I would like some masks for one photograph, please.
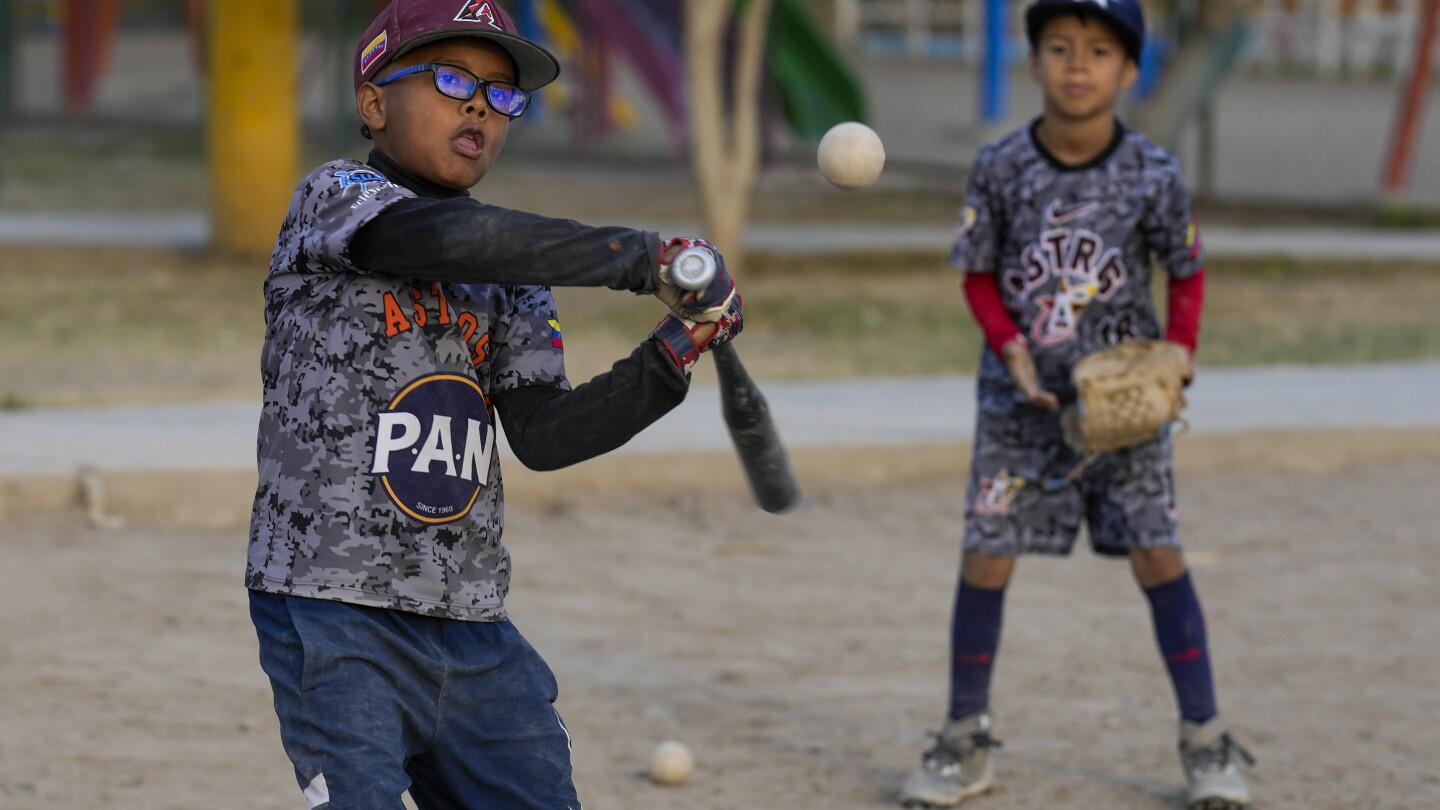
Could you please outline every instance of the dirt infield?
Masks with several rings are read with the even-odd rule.
[[[572,728],[579,789],[588,809],[884,807],[941,720],[962,485],[956,448],[941,448],[875,477],[863,456],[808,460],[811,506],[781,518],[762,514],[731,486],[709,504],[679,496],[655,500],[560,477],[552,487],[533,486],[515,471],[507,539],[515,556],[514,619],[552,664],[561,682],[560,710]],[[1252,442],[1181,445],[1180,504],[1189,557],[1207,610],[1222,705],[1262,762],[1251,783],[1262,808],[1431,808],[1439,806],[1440,696],[1433,686],[1440,667],[1440,563],[1435,552],[1440,461],[1435,445],[1360,455],[1302,438],[1241,454]],[[6,557],[0,677],[0,808],[293,808],[303,805],[280,746],[240,586],[246,540],[232,510],[244,491],[207,513],[204,497],[187,498],[192,518],[104,531],[87,525],[77,509],[0,521]],[[1152,641],[1147,611],[1124,566],[1079,553],[1067,560],[1025,560],[1010,591],[995,694],[1000,788],[973,808],[1179,808],[1181,777],[1174,753],[1173,701]],[[699,761],[694,779],[681,788],[654,787],[639,775],[651,746],[665,737],[686,741]]]

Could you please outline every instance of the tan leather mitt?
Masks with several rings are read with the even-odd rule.
[[[1119,449],[1159,438],[1170,422],[1178,420],[1185,401],[1182,390],[1191,373],[1188,350],[1180,344],[1163,340],[1132,340],[1084,357],[1073,367],[1072,374],[1078,400],[1061,415],[1066,442],[1076,451],[1086,455]]]

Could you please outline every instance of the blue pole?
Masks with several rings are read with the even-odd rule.
[[[1160,79],[1164,56],[1162,44],[1154,37],[1148,37],[1143,46],[1139,59],[1139,73],[1138,78],[1132,88],[1132,94],[1136,99],[1145,100],[1154,92]]]
[[[1008,17],[1008,0],[985,0],[985,43],[981,93],[981,118],[987,124],[994,124],[1003,120],[1006,114],[1007,88],[1006,52],[1008,43],[1007,29]]]

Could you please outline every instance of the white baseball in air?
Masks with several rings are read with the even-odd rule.
[[[871,128],[860,122],[850,121],[838,124],[829,129],[819,142],[817,153],[819,169],[824,177],[835,186],[845,189],[854,189],[867,186],[875,182],[881,174],[885,160],[884,146],[880,138]]]
[[[649,774],[652,781],[659,785],[679,786],[689,779],[694,767],[694,759],[689,749],[683,743],[673,740],[667,740],[659,744],[653,749],[650,760]]]

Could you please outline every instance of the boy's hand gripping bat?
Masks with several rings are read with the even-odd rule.
[[[771,416],[767,401],[741,362],[732,344],[727,342],[710,350],[716,364],[723,417],[735,447],[754,498],[761,508],[770,513],[785,512],[798,504],[801,496],[798,483]],[[672,283],[686,290],[700,290],[709,285],[717,268],[713,255],[704,246],[681,250],[670,263],[668,270]]]

